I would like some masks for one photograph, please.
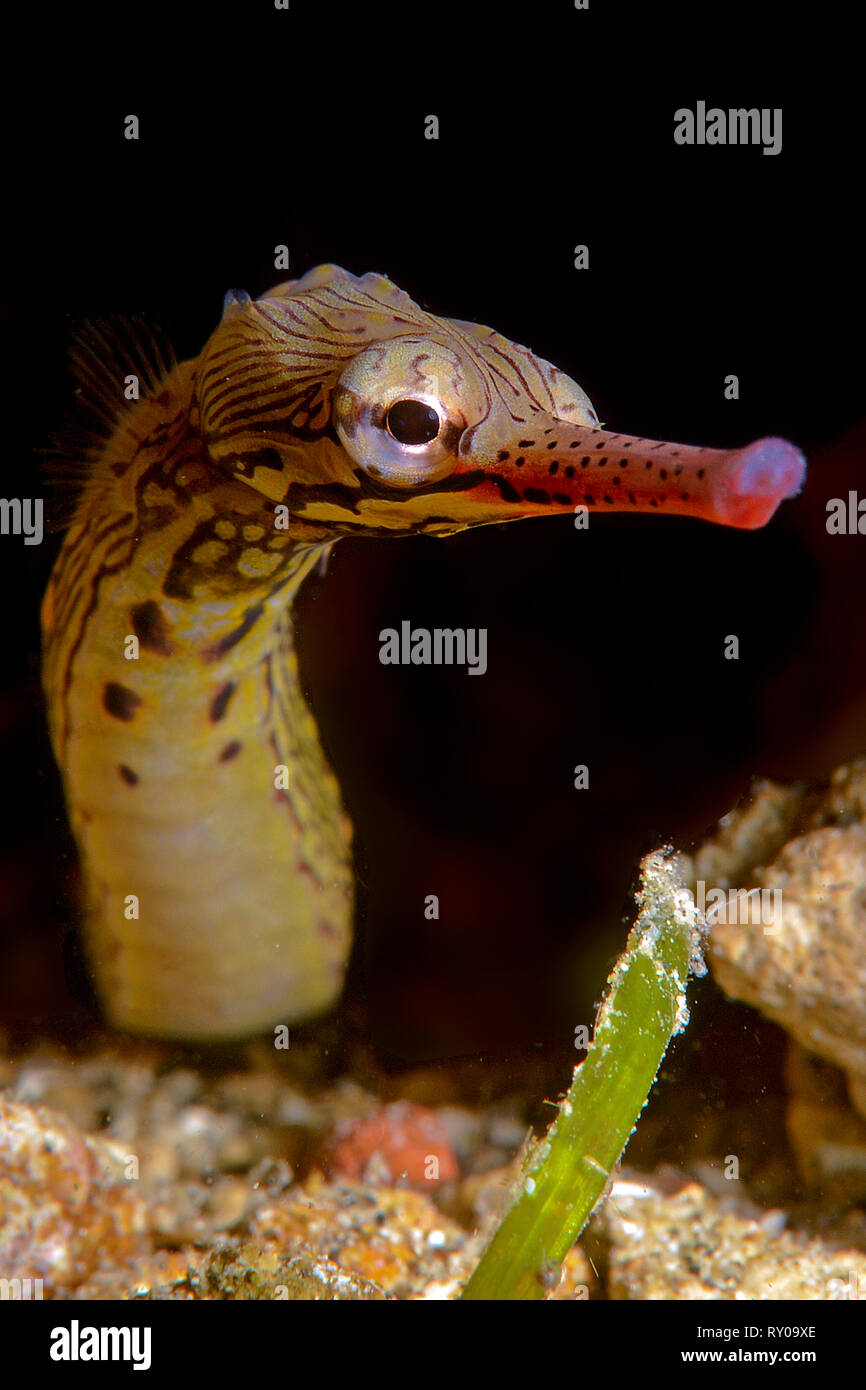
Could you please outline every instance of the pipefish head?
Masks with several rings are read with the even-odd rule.
[[[798,493],[806,473],[803,455],[783,439],[767,438],[735,450],[701,449],[604,431],[583,388],[550,363],[484,326],[432,316],[380,274],[357,277],[327,264],[254,300],[233,292],[227,296],[224,317],[199,358],[195,385],[201,428],[210,459],[223,473],[288,506],[293,526],[324,539],[346,534],[447,534],[472,526],[585,509],[675,513],[748,530],[765,525],[781,501]]]

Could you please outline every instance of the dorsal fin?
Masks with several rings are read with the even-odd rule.
[[[124,379],[131,374],[138,378],[140,399],[154,391],[177,363],[169,338],[161,326],[138,316],[113,315],[89,318],[72,331],[68,354],[75,385],[75,402],[52,435],[49,445],[38,451],[41,456],[41,474],[49,489],[48,530],[61,531],[71,522],[79,495],[92,473],[92,466],[130,403],[124,397]]]
[[[123,378],[134,374],[139,378],[141,396],[153,392],[176,363],[172,348],[162,329],[138,317],[111,316],[86,320],[74,334],[69,351],[71,367],[78,384],[77,397],[80,408],[87,412],[94,424],[101,423],[100,437],[106,438],[111,434],[120,416],[128,406],[123,394]]]

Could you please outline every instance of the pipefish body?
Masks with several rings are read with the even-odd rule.
[[[575,510],[674,513],[739,528],[760,528],[802,485],[806,466],[799,450],[777,438],[729,451],[663,443],[604,431],[582,387],[544,360],[483,326],[429,315],[385,277],[323,265],[257,299],[231,291],[221,320],[197,359],[177,364],[96,324],[84,332],[72,354],[82,397],[99,428],[83,454],[87,472],[43,602],[44,681],[52,740],[83,865],[85,946],[98,991],[112,1024],[135,1032],[198,1040],[237,1038],[316,1015],[332,1006],[340,992],[352,940],[351,829],[301,689],[293,643],[292,603],[304,578],[339,537],[451,533],[474,526]],[[123,398],[132,376],[145,386],[137,401]]]

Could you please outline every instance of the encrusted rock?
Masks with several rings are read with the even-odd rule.
[[[742,1214],[736,1201],[719,1201],[698,1184],[690,1183],[674,1194],[663,1194],[650,1183],[632,1179],[616,1180],[599,1218],[610,1240],[609,1294],[621,1300],[866,1300],[866,1255],[856,1250],[832,1250],[817,1241],[784,1230],[785,1214],[771,1210],[758,1219]]]
[[[443,1182],[457,1180],[460,1176],[456,1157],[443,1126],[433,1110],[404,1101],[398,1101],[382,1107],[367,1119],[352,1118],[341,1122],[322,1150],[322,1159],[329,1174],[370,1181],[381,1181],[386,1185],[408,1185],[425,1192]]]
[[[76,1288],[103,1266],[125,1266],[149,1251],[146,1210],[121,1146],[84,1134],[61,1115],[8,1101],[0,1093],[0,1270],[5,1279],[42,1279],[43,1297]]]
[[[847,1104],[850,1094],[843,1072],[791,1041],[787,1059],[786,1078],[789,1095],[787,1111],[787,1130],[801,1176],[812,1191],[821,1194],[828,1207],[843,1207],[866,1200],[866,1119]]]
[[[753,1005],[786,1028],[806,1048],[837,1065],[861,1082],[866,1075],[866,828],[857,822],[813,830],[788,843],[770,866],[754,874],[770,911],[750,913],[742,899],[736,911],[727,911],[728,920],[711,920],[709,957],[716,978],[728,994]],[[852,1098],[862,1098],[862,1085],[853,1087]]]
[[[191,1288],[195,1297],[240,1300],[334,1301],[384,1300],[386,1296],[377,1285],[345,1270],[326,1257],[304,1254],[285,1258],[276,1246],[243,1245],[212,1252],[190,1279]]]
[[[438,1209],[429,1198],[408,1189],[378,1189],[347,1181],[327,1184],[314,1174],[301,1192],[293,1190],[256,1213],[252,1233],[265,1242],[276,1242],[284,1252],[299,1248],[327,1256],[342,1268],[400,1297],[424,1297],[426,1287],[431,1281],[444,1290],[439,1296],[454,1296],[481,1254],[478,1242]]]

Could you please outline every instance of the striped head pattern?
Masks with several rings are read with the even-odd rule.
[[[227,294],[224,316],[198,361],[194,387],[204,444],[216,469],[289,508],[295,534],[318,541],[347,534],[446,534],[476,525],[585,508],[676,513],[749,530],[766,524],[781,501],[799,491],[806,469],[801,453],[782,439],[766,439],[732,451],[669,444],[604,431],[583,388],[548,362],[484,326],[429,315],[381,274],[354,275],[326,264],[253,300],[240,293]]]

